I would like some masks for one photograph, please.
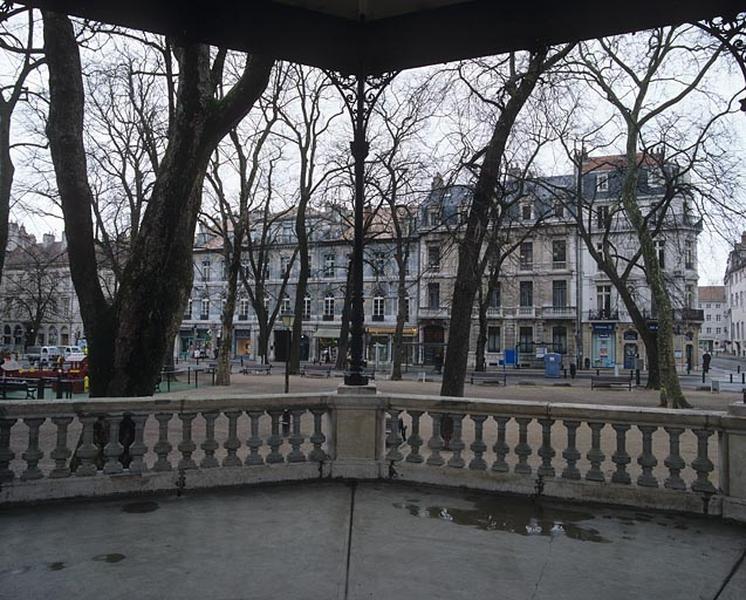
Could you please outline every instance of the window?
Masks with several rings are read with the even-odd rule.
[[[709,314],[706,314],[705,316],[705,320],[707,321],[711,321],[711,316],[713,315]]]
[[[373,298],[373,320],[383,320],[385,312],[385,300],[383,296],[378,295]]]
[[[611,312],[611,285],[599,285],[597,288],[597,309],[600,317],[609,317]]]
[[[191,298],[189,299],[188,299],[186,308],[183,317],[185,319],[191,319],[192,315],[193,302]]]
[[[380,252],[376,252],[374,256],[373,267],[375,277],[376,276],[384,276],[385,272],[386,257],[384,253]]]
[[[282,227],[282,243],[291,243],[293,240],[293,232],[294,226],[292,222],[283,222]]]
[[[567,281],[563,280],[556,280],[552,282],[552,306],[556,308],[563,308],[568,305],[567,298]]]
[[[532,207],[530,203],[524,203],[521,207],[521,216],[523,221],[528,221],[532,219]]]
[[[281,314],[287,314],[291,312],[290,297],[286,294],[285,294],[282,300],[281,305]]]
[[[600,229],[606,230],[610,223],[610,211],[608,205],[602,205],[597,208],[597,228]]]
[[[722,321],[721,320],[721,316],[723,315],[719,314],[716,314],[716,319],[714,319],[718,322]]]
[[[9,325],[5,325],[4,327],[3,338],[3,342],[5,346],[10,346],[12,342],[11,337],[11,329]]]
[[[209,298],[202,298],[201,303],[200,320],[206,320],[209,318],[210,306],[210,302]]]
[[[709,303],[708,303],[704,306],[708,309],[712,308],[711,307],[711,304]]]
[[[309,295],[305,295],[303,302],[303,313],[302,318],[307,320],[311,318],[311,299]]]
[[[716,334],[720,334],[721,333],[721,329],[722,328],[718,327],[716,329]]]
[[[566,268],[567,250],[567,245],[565,240],[552,240],[552,253],[553,269],[562,269]]]
[[[499,281],[495,286],[491,293],[489,300],[489,308],[499,308],[501,305],[501,285]]]
[[[404,299],[404,317],[405,321],[409,321],[410,317],[410,297],[408,294]]]
[[[685,298],[686,308],[692,308],[694,303],[694,288],[692,284],[687,284],[685,291]]]
[[[210,281],[211,277],[211,264],[209,259],[203,259],[202,264],[202,281]]]
[[[335,277],[335,254],[324,254],[324,277]]]
[[[241,264],[241,268],[245,277],[248,278],[250,277],[250,263],[248,259],[242,259]]]
[[[427,249],[428,253],[428,269],[435,271],[439,271],[440,267],[440,245],[428,245]]]
[[[520,327],[519,332],[519,352],[533,352],[533,327],[528,326],[524,327]]]
[[[249,300],[246,298],[241,298],[239,302],[239,320],[247,320],[249,312]]]
[[[598,174],[596,178],[596,192],[608,192],[608,174],[602,173],[604,174]]]
[[[552,337],[553,351],[562,354],[567,354],[567,328],[563,326],[555,326],[552,330]]]
[[[287,256],[280,256],[280,277],[284,278],[288,272],[290,267],[290,258]]]
[[[333,320],[335,311],[335,297],[330,293],[325,296],[324,302],[324,307],[323,320]]]
[[[428,210],[429,224],[431,226],[438,226],[441,221],[441,212],[440,207],[432,207]]]
[[[439,283],[435,282],[428,283],[428,308],[440,308],[440,288]]]
[[[521,270],[531,270],[533,267],[533,243],[529,241],[527,242],[521,242],[520,249],[519,266]]]
[[[665,240],[655,240],[655,248],[658,260],[659,266],[661,269],[665,269]]]
[[[694,269],[694,255],[693,244],[691,240],[686,240],[685,245],[685,269]]]
[[[529,281],[521,281],[519,288],[519,303],[521,307],[533,307],[533,282]]]
[[[557,218],[563,218],[564,216],[564,207],[561,201],[557,200],[554,204],[554,217]]]
[[[711,334],[712,329],[711,327],[707,327],[706,330],[707,333],[710,334]]]
[[[501,328],[497,326],[489,326],[487,330],[487,352],[501,352]]]

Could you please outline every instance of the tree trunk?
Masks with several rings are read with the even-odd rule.
[[[236,231],[234,237],[233,250],[230,258],[225,305],[221,318],[221,342],[218,353],[216,379],[216,385],[228,386],[231,382],[231,362],[233,339],[233,319],[236,302],[239,271],[241,267],[241,246],[243,235],[242,231]]]
[[[11,192],[14,175],[14,167],[10,153],[10,114],[3,110],[0,113],[0,283],[2,280],[3,271],[8,238],[8,227]]]
[[[124,269],[116,299],[109,308],[98,282],[98,269],[90,209],[92,197],[87,178],[85,152],[82,138],[84,103],[80,58],[72,24],[66,16],[44,11],[45,52],[50,80],[50,106],[47,130],[67,232],[71,272],[90,345],[91,396],[133,396],[152,395],[166,355],[170,350],[193,281],[192,246],[204,177],[209,157],[220,140],[248,111],[266,86],[272,62],[261,58],[248,61],[241,79],[219,102],[214,99],[214,84],[208,45],[192,44],[177,49],[180,67],[176,106],[169,133],[169,139],[137,239],[132,241],[133,251]]]
[[[294,374],[300,373],[300,350],[303,327],[303,316],[304,302],[307,291],[310,268],[308,257],[308,239],[305,220],[307,206],[309,198],[304,193],[300,199],[296,217],[295,228],[300,259],[300,268],[296,286],[294,308],[295,318],[293,324],[290,352],[289,373]]]
[[[636,146],[638,137],[636,129],[630,125],[627,140],[627,166],[623,183],[622,202],[630,222],[638,234],[648,282],[658,308],[658,329],[657,336],[659,377],[660,375],[660,406],[667,406],[671,408],[686,408],[690,407],[683,394],[676,369],[673,342],[673,310],[669,295],[666,289],[661,266],[658,261],[652,236],[644,221],[643,215],[637,202],[637,185],[638,177],[637,150]]]
[[[494,201],[495,189],[506,145],[514,123],[524,104],[531,94],[542,71],[542,66],[548,52],[546,47],[531,54],[530,63],[518,86],[514,87],[498,119],[486,149],[473,195],[465,230],[459,244],[457,273],[452,298],[447,350],[445,358],[441,391],[442,396],[463,396],[468,356],[472,311],[476,292],[481,282],[481,274],[478,269],[481,248],[488,222],[489,211]]]
[[[397,287],[397,318],[392,347],[392,363],[391,380],[398,381],[402,379],[403,334],[405,324],[407,315],[405,311],[406,307],[406,270],[400,266]]]
[[[347,370],[347,351],[349,339],[350,318],[351,306],[351,295],[353,287],[353,271],[351,261],[348,266],[346,282],[345,295],[343,306],[341,326],[337,349],[338,349],[335,369],[342,371]]]

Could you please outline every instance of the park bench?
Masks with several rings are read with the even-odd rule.
[[[6,398],[7,392],[18,391],[23,391],[26,395],[26,399],[35,399],[37,385],[26,380],[13,378],[4,378],[0,380],[0,389],[2,394],[2,398]]]
[[[256,363],[252,364],[244,364],[241,368],[239,373],[247,375],[250,374],[261,374],[270,375],[272,367],[272,364],[263,364]]]
[[[605,387],[622,386],[627,387],[631,392],[632,384],[632,378],[625,376],[601,375],[603,376],[593,376],[591,379],[591,390],[600,387]]]
[[[308,377],[331,377],[331,373],[334,366],[330,364],[326,365],[318,365],[310,364],[308,365],[303,365],[301,368],[301,376]]]
[[[507,385],[507,376],[505,372],[487,371],[472,371],[470,374],[470,384],[481,383],[494,383]]]

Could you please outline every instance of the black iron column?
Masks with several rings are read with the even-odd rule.
[[[340,92],[353,127],[353,139],[350,145],[354,163],[354,235],[352,259],[351,263],[352,273],[350,336],[350,363],[344,379],[346,385],[360,386],[367,385],[368,380],[363,371],[364,302],[363,281],[364,247],[365,163],[369,150],[366,134],[368,123],[376,103],[384,89],[397,73],[377,75],[344,75],[326,71],[327,75]]]

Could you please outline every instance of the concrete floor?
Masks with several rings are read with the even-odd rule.
[[[0,598],[47,599],[191,598],[228,599],[497,598],[502,600],[663,598],[737,600],[746,595],[746,528],[715,520],[599,507],[564,505],[509,497],[393,483],[366,483],[355,486],[332,482],[241,489],[192,495],[59,504],[3,510],[0,518]]]

